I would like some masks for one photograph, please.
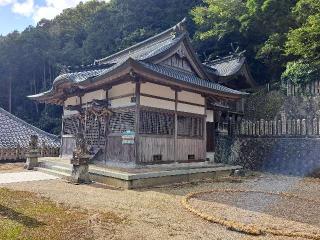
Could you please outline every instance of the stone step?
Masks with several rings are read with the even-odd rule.
[[[36,167],[35,169],[34,167],[34,170],[45,173],[55,176],[65,179],[69,180],[70,178],[70,174],[64,172],[51,169],[47,168],[40,167]]]
[[[53,165],[49,167],[49,169],[54,170],[59,172],[68,173],[66,174],[71,174],[72,170],[72,168],[70,167],[66,167],[54,165]]]

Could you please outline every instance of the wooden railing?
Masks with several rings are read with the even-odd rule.
[[[301,85],[303,84],[293,84],[290,82],[287,83],[287,95],[290,96],[295,96],[300,94],[307,95],[316,96],[320,96],[320,79],[315,81],[314,81]]]

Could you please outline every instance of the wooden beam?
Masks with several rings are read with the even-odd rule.
[[[175,99],[173,99],[165,97],[158,96],[150,94],[141,93],[140,96],[142,96],[152,98],[168,101],[175,102]],[[196,106],[203,107],[205,106],[201,104],[191,103],[193,102],[182,101],[178,100],[178,103],[186,104]]]

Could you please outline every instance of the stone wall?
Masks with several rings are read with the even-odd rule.
[[[307,176],[314,175],[318,175],[320,171],[320,138],[309,138],[305,137],[301,138],[289,137],[250,137],[238,136],[234,137],[230,136],[217,136],[217,147],[215,157],[215,161],[231,164],[241,165],[248,169],[278,173]]]

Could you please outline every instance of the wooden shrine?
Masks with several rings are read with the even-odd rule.
[[[92,157],[91,161],[100,164],[126,166],[126,167],[149,164],[201,161],[206,160],[207,146],[207,123],[217,121],[217,114],[222,108],[234,113],[241,113],[242,109],[241,99],[247,94],[218,83],[220,79],[218,75],[213,74],[213,70],[201,63],[192,46],[183,20],[175,26],[159,34],[144,41],[112,55],[95,61],[93,65],[79,71],[62,74],[55,79],[52,89],[46,92],[31,96],[28,98],[41,102],[52,104],[62,105],[64,109],[62,121],[62,157],[71,157],[75,146],[75,137],[78,131],[80,123],[84,125],[85,139]],[[103,103],[108,114],[99,114],[93,110],[96,102]],[[210,142],[215,140],[210,137]]]

